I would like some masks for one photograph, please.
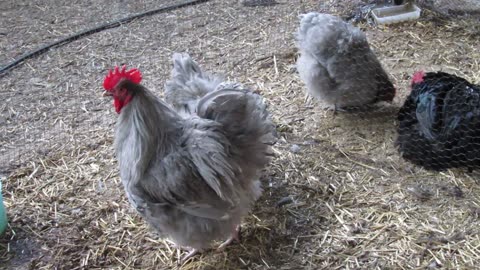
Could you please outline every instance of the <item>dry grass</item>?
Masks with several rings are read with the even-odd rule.
[[[474,269],[480,262],[480,190],[477,173],[468,174],[460,169],[439,173],[425,171],[402,160],[394,148],[396,113],[408,92],[409,76],[417,69],[450,71],[480,84],[479,49],[480,31],[474,19],[440,20],[427,11],[420,21],[384,27],[360,26],[366,31],[372,45],[394,80],[398,93],[393,105],[362,113],[333,115],[304,100],[304,89],[293,67],[296,58],[293,37],[300,11],[319,10],[339,14],[345,13],[345,1],[286,1],[274,6],[250,8],[233,1],[216,1],[146,18],[84,38],[31,60],[1,79],[3,86],[0,97],[5,102],[0,104],[0,137],[1,171],[9,174],[4,183],[4,195],[11,226],[0,242],[0,265],[10,269],[170,269],[176,267],[177,252],[157,236],[129,206],[119,179],[112,146],[115,115],[109,102],[101,98],[101,81],[107,68],[122,62],[143,69],[145,85],[160,94],[170,69],[170,57],[173,51],[188,51],[208,70],[220,72],[259,91],[268,101],[281,138],[275,149],[277,156],[263,177],[265,193],[244,223],[242,243],[230,246],[224,253],[207,252],[184,265],[182,269],[411,269],[423,268]],[[39,5],[40,15],[27,17],[35,6],[22,6],[21,2],[5,1],[0,4],[12,19],[1,21],[0,30],[8,37],[0,42],[0,50],[9,58],[26,49],[35,48],[51,37],[55,38],[99,22],[108,5],[115,7],[108,15],[122,15],[150,8],[157,3],[144,1],[140,4],[125,4],[116,1],[74,5],[71,9],[62,8],[57,16],[65,18],[46,30],[44,15],[56,12],[55,0],[51,0]],[[28,25],[30,30],[24,33],[15,28]],[[14,42],[23,40],[29,45],[22,47]]]

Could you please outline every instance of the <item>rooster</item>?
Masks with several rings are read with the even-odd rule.
[[[480,87],[472,84],[466,80],[457,76],[442,72],[427,72],[419,71],[413,75],[411,84],[412,90],[398,114],[398,137],[396,143],[402,156],[413,163],[431,170],[441,170],[458,167],[467,167],[470,172],[480,165]]]
[[[347,109],[353,107],[359,107],[382,101],[391,102],[395,95],[395,89],[388,76],[368,44],[366,36],[361,30],[343,21],[339,18],[331,15],[312,12],[301,16],[300,26],[296,34],[297,46],[301,54],[297,62],[297,67],[300,77],[305,82],[308,94],[318,98],[330,107]]]
[[[262,98],[258,95],[243,89],[218,88],[217,79],[203,75],[198,66],[190,58],[182,62],[175,62],[174,68],[176,76],[169,83],[183,100],[191,109],[189,116],[184,110],[182,115],[140,84],[142,77],[140,71],[136,69],[116,68],[108,73],[104,81],[105,94],[113,97],[115,111],[120,114],[116,125],[115,148],[120,170],[120,175],[129,201],[143,218],[157,230],[162,237],[169,238],[176,246],[191,250],[181,262],[206,249],[215,240],[226,240],[217,249],[222,250],[230,243],[238,238],[241,220],[249,211],[262,192],[258,176],[268,163],[270,158],[270,145],[274,132],[274,127]],[[190,88],[180,87],[189,79],[192,83]],[[206,88],[197,90],[194,85]]]

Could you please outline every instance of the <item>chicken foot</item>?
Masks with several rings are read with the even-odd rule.
[[[230,244],[235,241],[239,242],[240,240],[240,235],[241,227],[239,224],[232,229],[231,236],[217,248],[217,251],[222,252],[220,251],[224,251],[226,247]]]
[[[179,265],[183,265],[186,261],[201,252],[202,251],[194,248],[180,246],[176,244],[171,241],[167,241],[173,245],[173,247],[177,249],[177,250],[179,254],[181,250],[189,252],[179,260],[178,263]],[[235,241],[239,242],[240,240],[240,235],[241,227],[242,226],[238,225],[233,227],[232,229],[231,236],[218,247],[217,250],[218,252],[224,251],[226,247]]]
[[[184,250],[189,250],[189,252],[179,260],[179,265],[182,265],[189,259],[201,252],[200,250],[193,248],[180,248]]]
[[[338,114],[338,112],[348,112],[348,110],[349,109],[345,108],[339,106],[335,103],[333,107],[333,109],[331,107],[330,109],[333,110],[333,113],[334,116]]]
[[[182,246],[179,245],[170,240],[166,240],[166,242],[170,244],[174,249],[177,249],[177,257],[180,258],[180,255],[181,251],[185,251],[188,252],[187,254],[180,259],[178,261],[178,265],[182,265],[183,264],[189,259],[197,254],[201,252],[202,251],[194,248]]]

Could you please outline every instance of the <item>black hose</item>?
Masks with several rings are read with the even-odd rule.
[[[185,1],[177,4],[147,11],[114,21],[114,22],[105,23],[99,26],[90,29],[84,30],[78,33],[74,34],[52,43],[48,44],[37,49],[31,52],[24,54],[9,64],[4,66],[0,69],[0,75],[5,75],[9,70],[18,65],[24,61],[46,52],[51,48],[66,44],[76,40],[82,37],[90,35],[107,29],[114,28],[138,18],[152,15],[157,13],[166,12],[185,7],[202,3],[210,1],[208,0],[191,0],[189,1]]]

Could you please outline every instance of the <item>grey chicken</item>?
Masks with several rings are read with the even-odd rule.
[[[265,105],[261,97],[247,90],[232,89],[225,87],[218,89],[217,79],[205,75],[190,58],[175,63],[173,80],[169,82],[169,97],[175,102],[188,104],[192,110],[190,116],[183,110],[183,116],[140,84],[142,77],[137,69],[128,70],[116,68],[108,73],[104,82],[105,94],[113,97],[115,108],[118,114],[115,137],[115,148],[120,170],[120,175],[129,201],[146,221],[154,227],[163,237],[168,238],[178,246],[191,249],[181,262],[209,247],[213,240],[226,240],[218,249],[223,248],[238,237],[239,226],[243,216],[247,215],[253,204],[261,194],[259,178],[261,170],[268,164],[270,158],[269,151],[275,129]],[[190,87],[184,87],[185,81],[190,81]]]
[[[300,76],[306,85],[307,90],[310,95],[318,98],[328,106],[339,108],[360,107],[382,101],[391,102],[395,95],[395,89],[388,76],[381,64],[369,46],[366,36],[361,30],[343,21],[339,18],[331,15],[312,12],[301,16],[300,26],[296,34],[297,44],[300,52],[300,56],[297,62],[297,68]]]

